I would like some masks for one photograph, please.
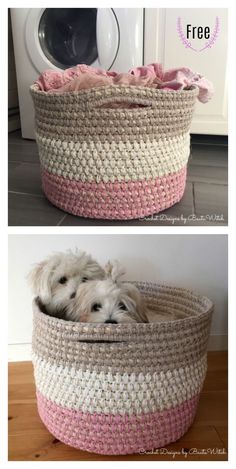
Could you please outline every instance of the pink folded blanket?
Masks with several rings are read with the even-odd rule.
[[[61,93],[82,90],[95,87],[119,85],[125,85],[142,86],[168,90],[177,90],[189,89],[193,86],[197,87],[199,91],[198,96],[199,101],[205,103],[209,101],[213,95],[213,87],[212,83],[199,73],[196,73],[185,67],[177,68],[164,71],[161,64],[156,63],[131,69],[126,73],[120,73],[113,71],[112,72],[82,64],[70,68],[63,71],[47,70],[43,72],[35,83],[38,85],[40,90],[48,92]]]

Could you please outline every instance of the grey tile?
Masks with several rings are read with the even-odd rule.
[[[23,147],[25,146],[14,144],[16,145],[9,146],[8,156],[8,160],[14,162],[14,161],[19,162],[27,162],[39,164],[39,158],[38,151],[36,146],[32,147]]]
[[[224,220],[220,222],[227,225],[228,215],[228,205],[227,201],[228,197],[228,193],[227,186],[214,184],[210,184],[194,183],[194,189],[195,211],[197,217],[201,215],[205,217],[207,221],[213,222],[215,216],[220,217],[222,216]]]
[[[37,145],[35,140],[28,140],[21,138],[21,132],[17,131],[9,134],[8,143],[8,150],[9,156],[8,154],[9,161],[13,161],[38,163],[39,159]]]
[[[228,172],[226,167],[205,166],[189,164],[188,169],[188,181],[193,183],[198,182],[210,183],[217,184],[221,184],[226,185],[228,181]]]
[[[189,160],[189,164],[192,165],[210,166],[217,167],[223,167],[227,168],[228,162],[228,152],[227,147],[220,147],[222,146],[215,147],[211,145],[195,145],[191,147],[191,152]]]
[[[56,226],[65,215],[63,212],[52,205],[50,203],[46,198],[42,197],[32,196],[19,194],[9,193],[9,221],[8,219],[9,226]]]
[[[39,163],[39,158],[37,145],[35,141],[31,140],[24,140],[20,137],[10,138],[9,136],[8,153],[8,157],[9,161],[15,161],[35,163]],[[14,134],[17,132],[13,132]]]
[[[22,153],[25,152],[35,151],[37,150],[37,146],[36,141],[30,141],[21,139],[17,140],[16,138],[16,140],[11,142],[9,139],[8,146],[10,151],[18,151]]]
[[[12,162],[8,163],[8,173],[9,177],[12,171],[13,170],[14,170],[18,167],[19,167],[21,163],[19,162]]]
[[[16,130],[16,131],[9,133],[8,138],[9,144],[23,142],[21,143],[25,143],[26,145],[30,143],[35,143],[35,140],[27,139],[23,139],[22,137],[21,130]]]
[[[22,193],[28,194],[43,195],[41,187],[40,167],[37,165],[29,163],[22,163],[17,165],[16,167],[12,168],[12,162],[9,165],[9,191],[17,192]]]

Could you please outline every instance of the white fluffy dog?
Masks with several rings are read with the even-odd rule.
[[[70,304],[67,313],[67,318],[73,321],[91,323],[113,323],[148,322],[145,304],[138,289],[132,284],[120,281],[120,277],[124,274],[124,270],[116,260],[114,263],[109,263],[106,267],[106,279],[102,280],[93,280],[87,283],[79,285],[75,298]]]
[[[72,303],[79,285],[93,279],[103,279],[105,276],[105,272],[95,260],[89,255],[84,252],[72,251],[65,253],[57,253],[49,257],[45,260],[36,265],[34,269],[29,273],[28,279],[34,293],[37,297],[37,303],[42,311],[52,316],[65,319],[69,319],[67,312]]]

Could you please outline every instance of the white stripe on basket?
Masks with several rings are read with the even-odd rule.
[[[58,366],[34,355],[33,358],[36,387],[46,398],[63,407],[90,413],[127,414],[138,414],[164,410],[176,406],[198,394],[201,390],[207,368],[206,356],[192,365],[170,371],[157,373],[127,374],[84,371],[69,367]]]
[[[163,137],[158,140],[134,142],[129,141],[125,142],[97,142],[90,139],[81,143],[51,139],[37,135],[37,141],[39,148],[41,164],[51,173],[70,179],[79,180],[83,182],[112,182],[133,181],[147,179],[153,179],[177,172],[186,166],[189,155],[189,151],[190,135],[187,133],[181,135],[167,138]]]

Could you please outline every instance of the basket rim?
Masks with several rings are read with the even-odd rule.
[[[191,290],[183,288],[170,286],[165,284],[159,284],[152,282],[129,282],[134,284],[138,287],[146,287],[146,291],[158,292],[158,289],[169,291],[173,291],[187,295],[188,295],[195,299],[198,303],[201,302],[203,309],[200,313],[186,318],[169,321],[142,323],[124,323],[116,324],[94,323],[83,323],[68,321],[51,316],[48,315],[41,311],[37,303],[37,298],[33,298],[33,309],[34,317],[40,321],[52,326],[53,328],[65,330],[68,334],[71,332],[81,334],[85,334],[85,336],[103,336],[110,332],[112,340],[116,336],[124,335],[130,339],[138,334],[140,337],[149,333],[165,331],[169,328],[171,329],[179,329],[185,326],[192,325],[197,325],[204,317],[208,318],[213,313],[214,307],[214,303],[208,297],[200,295]]]
[[[75,91],[66,91],[65,93],[61,93],[50,91],[51,92],[40,90],[39,86],[36,82],[30,86],[30,93],[37,95],[51,98],[60,97],[83,96],[85,97],[94,93],[103,91],[107,91],[119,89],[126,89],[132,92],[137,92],[145,90],[154,96],[162,96],[167,94],[178,97],[177,96],[189,94],[190,95],[197,96],[198,92],[198,88],[196,85],[192,85],[190,89],[172,90],[157,89],[145,86],[141,86],[127,85],[124,84],[120,85],[114,85],[94,87],[86,89]]]

